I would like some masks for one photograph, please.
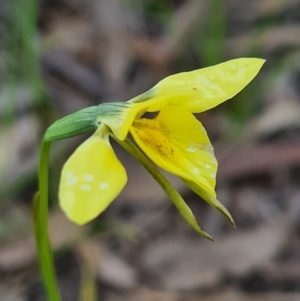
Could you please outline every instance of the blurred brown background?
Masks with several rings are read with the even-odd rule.
[[[129,175],[129,182],[124,191],[105,213],[84,227],[78,227],[66,220],[57,205],[57,188],[61,166],[72,152],[87,136],[82,136],[54,143],[51,158],[50,207],[50,226],[59,283],[64,301],[124,301],[238,301],[289,301],[300,300],[300,45],[300,0],[294,0],[143,0],[9,0],[0,0],[0,301],[31,301],[46,300],[40,280],[32,234],[31,199],[37,188],[37,167],[39,144],[46,128],[56,119],[85,107],[111,101],[125,101],[145,91],[169,74],[195,69],[218,63],[231,58],[247,56],[261,57],[268,60],[259,75],[241,94],[213,110],[199,115],[213,142],[219,163],[217,191],[219,200],[228,207],[236,221],[237,229],[233,229],[221,215],[210,208],[190,191],[177,179],[171,179],[193,210],[201,226],[215,238],[216,242],[212,243],[199,236],[190,229],[152,178],[122,150],[115,146],[118,155],[126,167]]]

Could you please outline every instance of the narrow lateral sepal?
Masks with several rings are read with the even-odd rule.
[[[127,138],[125,141],[121,141],[112,135],[115,140],[139,162],[145,168],[161,187],[170,199],[186,222],[188,223],[191,228],[201,235],[209,240],[214,241],[212,237],[200,227],[192,211],[186,203],[179,193],[158,169],[154,166],[152,162],[148,160],[140,150],[133,144],[131,140]]]
[[[231,224],[235,227],[235,223],[231,215],[224,205],[218,200],[217,199],[213,197],[203,189],[201,189],[198,185],[193,182],[188,180],[182,179],[185,184],[199,196],[211,206],[214,208],[226,217]]]

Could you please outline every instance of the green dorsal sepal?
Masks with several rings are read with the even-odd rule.
[[[44,141],[51,141],[64,139],[79,135],[88,132],[96,130],[99,125],[96,119],[96,112],[97,106],[93,106],[91,107],[85,108],[72,114],[66,116],[54,122],[47,130],[44,137]]]

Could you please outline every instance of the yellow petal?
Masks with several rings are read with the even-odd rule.
[[[67,161],[63,167],[60,180],[59,195],[60,206],[65,212],[69,219],[80,225],[84,224],[93,219],[106,209],[109,204],[117,197],[127,182],[127,175],[123,166],[117,158],[108,140],[108,136],[102,137],[96,132],[93,136],[80,145]]]
[[[161,99],[159,101],[168,100],[170,105],[174,105],[182,107],[194,113],[199,113],[205,111],[214,107],[231,98],[243,89],[246,85],[250,83],[257,74],[265,61],[264,59],[250,58],[238,58],[213,66],[189,72],[185,72],[172,75],[159,82],[152,90],[153,97]]]
[[[159,166],[167,171],[183,178],[194,182],[212,196],[216,196],[214,189],[216,180],[217,162],[213,153],[213,149],[205,130],[201,124],[191,113],[184,109],[174,106],[166,106],[160,112],[158,116],[154,119],[140,119],[135,121],[130,131],[137,144],[148,157]]]

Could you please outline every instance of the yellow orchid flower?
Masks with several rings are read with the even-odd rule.
[[[126,102],[120,103],[104,103],[100,105],[86,108],[55,121],[46,131],[41,144],[39,161],[38,192],[34,197],[33,208],[34,229],[39,261],[45,287],[51,300],[61,300],[57,285],[49,235],[48,218],[48,198],[49,156],[52,142],[58,140],[76,136],[83,133],[94,131],[93,135],[78,147],[63,166],[59,187],[59,203],[69,219],[80,225],[87,223],[99,215],[121,192],[127,181],[126,170],[116,156],[110,144],[109,138],[113,138],[141,164],[145,167],[161,187],[186,221],[196,232],[211,240],[213,238],[201,228],[191,210],[177,191],[156,167],[158,167],[180,177],[186,185],[210,205],[222,213],[234,226],[234,221],[225,207],[217,200],[215,191],[217,164],[213,149],[203,125],[192,115],[210,109],[231,98],[244,88],[258,73],[265,60],[254,58],[240,58],[199,70],[172,75],[164,79],[148,91]],[[152,112],[155,118],[148,118],[147,112]]]
[[[207,68],[172,75],[164,79],[151,89],[138,97],[123,103],[105,103],[94,108],[95,122],[98,128],[93,135],[75,150],[62,169],[59,188],[59,199],[60,205],[70,220],[80,225],[89,222],[103,212],[112,201],[117,197],[124,187],[127,181],[127,175],[123,166],[116,156],[109,142],[110,135],[118,141],[128,143],[128,136],[132,137],[136,145],[142,152],[147,160],[161,168],[181,178],[187,185],[207,202],[227,216],[233,224],[232,218],[229,213],[216,198],[215,188],[217,168],[218,164],[213,151],[213,147],[202,124],[196,119],[193,113],[199,113],[210,109],[231,98],[239,92],[256,76],[265,60],[254,58],[239,58]],[[146,112],[156,112],[156,116],[151,119],[144,116]]]

